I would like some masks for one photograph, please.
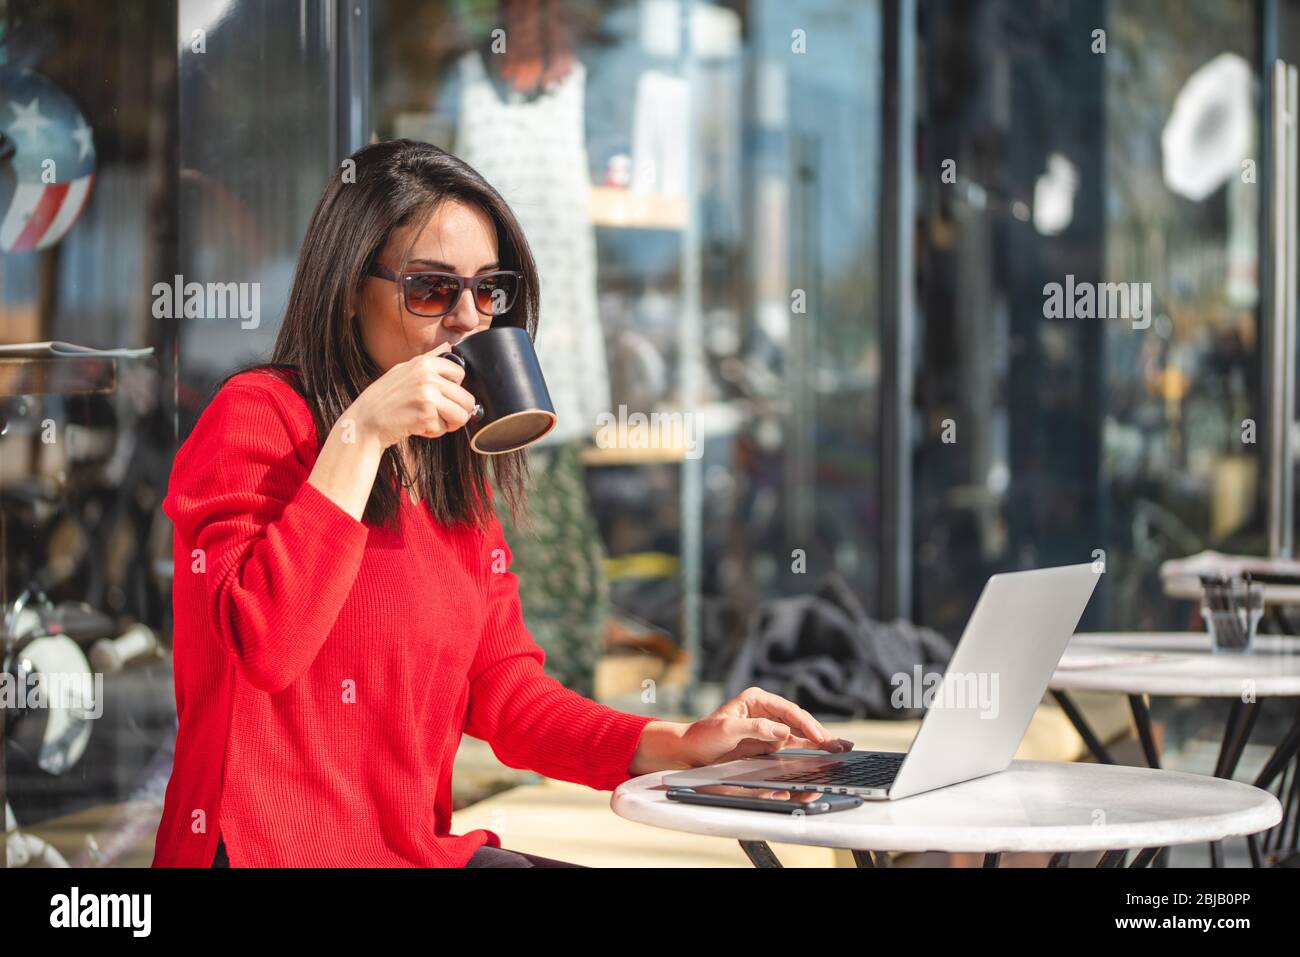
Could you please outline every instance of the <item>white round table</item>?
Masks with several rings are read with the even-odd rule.
[[[1251,653],[1215,653],[1207,633],[1080,633],[1072,639],[1048,687],[1097,760],[1110,765],[1114,762],[1069,696],[1070,691],[1114,692],[1127,695],[1146,760],[1151,768],[1161,767],[1147,703],[1148,696],[1181,696],[1231,699],[1232,705],[1214,773],[1225,780],[1233,777],[1265,698],[1300,698],[1300,637],[1257,634]],[[1291,728],[1253,783],[1258,787],[1268,789],[1300,749],[1300,710]],[[1253,839],[1249,844],[1255,864],[1262,864],[1262,852]],[[1212,844],[1211,865],[1220,864],[1219,849]]]
[[[1038,761],[1014,761],[1007,771],[896,801],[869,801],[857,808],[820,815],[792,815],[687,804],[668,800],[662,781],[667,771],[644,775],[619,785],[610,801],[614,812],[624,818],[653,826],[738,840],[752,861],[759,866],[780,866],[767,841],[851,849],[860,866],[876,866],[872,852],[899,851],[975,852],[986,854],[985,866],[995,866],[1002,852],[1053,852],[1053,866],[1061,866],[1070,852],[1105,851],[1101,866],[1122,866],[1127,849],[1143,849],[1130,866],[1148,865],[1160,848],[1256,833],[1278,823],[1282,808],[1274,795],[1246,784],[1192,774],[1120,766]]]
[[[1256,697],[1300,697],[1300,637],[1256,635],[1251,653],[1214,653],[1208,634],[1174,632],[1170,633],[1080,633],[1071,640],[1050,684],[1051,689],[1173,696],[1240,698],[1247,693]]]

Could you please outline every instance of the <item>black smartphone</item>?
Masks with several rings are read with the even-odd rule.
[[[693,787],[676,787],[667,789],[667,798],[678,802],[790,814],[820,814],[859,807],[864,801],[858,795],[830,794],[814,791],[794,791],[726,785],[701,785]]]

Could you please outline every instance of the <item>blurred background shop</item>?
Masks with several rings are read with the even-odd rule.
[[[1269,435],[1280,417],[1268,371],[1271,263],[1268,64],[1300,58],[1297,5],[1289,0],[480,0],[0,0],[0,327],[0,493],[7,664],[102,671],[101,714],[6,711],[1,784],[8,832],[46,835],[31,854],[98,866],[148,863],[176,728],[170,664],[170,528],[160,509],[173,456],[224,374],[271,349],[312,205],[344,156],[369,140],[408,137],[443,145],[477,167],[514,206],[539,258],[544,286],[538,347],[564,426],[531,453],[544,529],[535,540],[514,531],[529,624],[561,681],[625,709],[694,714],[722,693],[775,601],[815,597],[941,662],[990,573],[1091,560],[1107,569],[1081,629],[1201,630],[1197,605],[1164,594],[1160,564],[1204,551],[1270,554]],[[1047,318],[1045,286],[1071,282],[1150,284],[1146,320]],[[255,317],[159,318],[155,285],[185,280],[256,285]],[[675,439],[598,441],[597,417],[656,412],[685,415]],[[825,689],[808,692],[829,719],[887,718]],[[2,347],[51,341],[147,354],[74,357]],[[32,157],[49,153],[76,174],[51,186]]]

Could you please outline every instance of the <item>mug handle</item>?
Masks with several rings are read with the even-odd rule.
[[[451,350],[442,354],[442,357],[450,360],[459,365],[462,369],[467,371],[467,363],[464,357]],[[483,406],[476,402],[471,417],[473,421],[478,421],[482,419],[485,413]]]

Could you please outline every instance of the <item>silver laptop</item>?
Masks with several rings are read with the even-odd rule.
[[[665,775],[663,785],[678,787],[724,784],[776,789],[853,794],[876,800],[898,799],[998,772],[1008,767],[1101,575],[1092,564],[1067,566],[995,575],[987,582],[941,680],[927,680],[918,672],[895,676],[894,695],[900,706],[929,708],[907,753],[859,751],[839,753],[793,749]]]

